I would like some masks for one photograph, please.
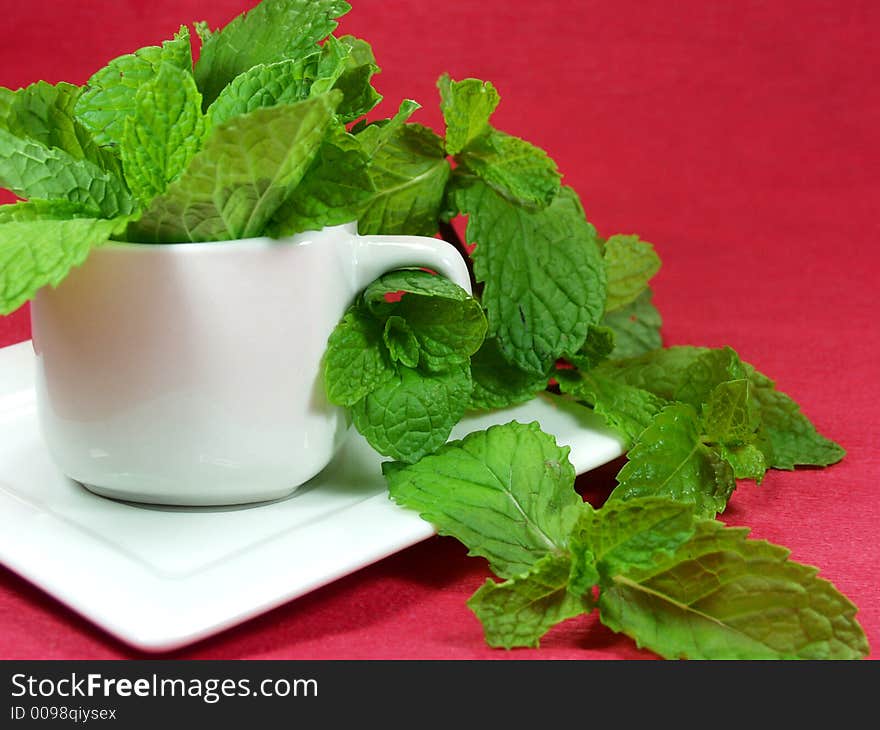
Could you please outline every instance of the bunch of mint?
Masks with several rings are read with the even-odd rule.
[[[747,528],[730,528],[700,513],[687,501],[662,491],[656,496],[634,494],[623,481],[598,511],[573,491],[575,472],[568,459],[568,447],[561,447],[537,425],[510,423],[471,434],[411,466],[389,461],[383,466],[393,499],[417,511],[443,534],[454,536],[470,547],[470,554],[484,557],[503,582],[487,581],[467,603],[483,624],[488,644],[501,647],[535,646],[551,626],[598,608],[601,622],[666,658],[721,659],[857,659],[869,651],[864,634],[854,617],[857,609],[813,568],[788,560],[788,550],[764,541],[747,539]],[[637,470],[649,471],[644,461]]]
[[[546,152],[490,124],[500,96],[489,81],[442,78],[438,82],[445,134],[408,121],[420,105],[405,99],[392,119],[366,119],[381,99],[371,80],[379,70],[368,42],[332,33],[350,6],[343,0],[265,0],[221,29],[194,24],[201,47],[195,64],[187,27],[165,42],[113,60],[81,86],[39,82],[17,91],[0,88],[0,183],[24,200],[0,207],[0,314],[13,311],[43,286],[55,286],[96,247],[111,241],[157,243],[206,242],[261,236],[280,237],[356,220],[360,234],[442,235],[461,250],[471,269],[475,295],[423,270],[392,272],[366,288],[329,340],[323,374],[328,400],[350,409],[355,426],[378,452],[393,459],[384,465],[392,497],[486,558],[503,583],[488,582],[470,601],[492,646],[534,645],[555,622],[598,608],[603,622],[664,656],[703,658],[853,658],[869,650],[852,605],[811,568],[788,561],[786,551],[716,522],[741,478],[760,482],[767,468],[832,465],[845,452],[817,432],[795,403],[730,349],[664,348],[649,282],[661,265],[653,246],[633,235],[599,236]],[[451,430],[467,411],[499,409],[538,397],[571,399],[600,416],[628,442],[628,459],[606,504],[597,511],[575,494],[568,454],[536,425],[509,423],[447,445]],[[468,218],[462,242],[453,223]]]
[[[92,248],[112,240],[150,243],[205,242],[290,233],[358,219],[361,212],[362,232],[379,232],[387,224],[406,230],[408,220],[392,221],[399,172],[392,161],[394,146],[418,138],[418,133],[398,129],[417,104],[405,102],[397,122],[355,138],[345,127],[371,110],[382,99],[370,82],[378,68],[369,45],[358,38],[331,35],[350,6],[342,0],[267,0],[213,33],[202,22],[195,25],[202,47],[194,65],[190,31],[184,26],[171,40],[114,59],[83,85],[37,83],[16,91],[0,88],[0,186],[12,190],[23,202],[0,207],[0,315],[13,311],[44,286],[59,284],[73,267],[85,262]],[[378,170],[383,162],[393,168],[384,181]]]

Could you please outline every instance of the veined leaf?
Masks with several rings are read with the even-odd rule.
[[[444,371],[433,373],[400,366],[398,376],[382,384],[353,406],[351,411],[354,425],[376,451],[397,460],[412,463],[431,453],[446,442],[453,428],[463,415],[469,400],[471,389],[470,369],[468,363],[459,363]]]
[[[433,235],[437,231],[439,213],[450,168],[446,158],[441,139],[430,129],[417,124],[406,124],[395,129],[373,155],[367,169],[375,191],[369,199],[359,219],[359,233],[364,234],[388,234]]]
[[[182,175],[169,185],[165,193],[153,200],[139,222],[128,231],[132,240],[151,242],[205,241],[248,238],[262,234],[269,220],[301,180],[318,151],[339,99],[338,91],[326,95],[287,105],[264,108],[236,117],[213,129]]]
[[[614,235],[607,240],[603,248],[603,255],[608,279],[606,311],[611,312],[634,302],[647,288],[649,280],[657,273],[660,267],[660,260],[651,244],[641,240],[635,235]]]
[[[472,78],[454,82],[448,75],[442,75],[437,83],[441,98],[441,108],[446,124],[446,151],[451,155],[457,155],[476,139],[490,131],[489,120],[500,100],[498,92],[491,83]]]
[[[527,573],[545,556],[565,553],[571,531],[583,506],[583,500],[572,488],[575,472],[568,458],[569,448],[558,446],[552,436],[542,432],[536,422],[528,425],[513,422],[470,434],[460,441],[451,442],[413,465],[386,462],[383,466],[392,499],[403,506],[416,510],[442,534],[456,537],[468,547],[471,554],[488,558],[493,571],[502,578],[511,578]]]
[[[352,129],[364,153],[368,158],[372,159],[384,144],[399,134],[401,129],[410,117],[421,105],[412,100],[406,99],[401,104],[398,111],[393,118],[367,124],[355,124]],[[432,156],[437,157],[436,150]]]
[[[467,604],[483,625],[486,641],[490,646],[510,649],[514,647],[538,647],[540,639],[550,628],[564,620],[583,614],[588,610],[583,599],[570,593],[568,589],[571,560],[569,556],[548,554],[537,562],[528,573],[499,584],[489,579],[472,595]]]
[[[371,110],[383,99],[372,85],[371,78],[381,70],[377,64],[370,44],[363,40],[350,36],[342,36],[337,41],[345,52],[342,70],[332,87],[343,93],[343,98],[337,110],[337,115],[342,124],[354,121]]]
[[[650,567],[622,569],[599,594],[600,620],[614,631],[621,632],[666,658],[713,659],[856,659],[868,654],[867,638],[855,618],[856,608],[828,582],[817,576],[817,569],[788,560],[789,551],[767,542],[747,539],[747,529],[725,527],[716,521],[701,521],[693,537]]]
[[[662,328],[662,318],[658,310],[652,303],[652,291],[647,287],[634,301],[611,312],[606,312],[601,324],[614,331],[615,346],[610,355],[610,359],[617,359],[635,357],[662,347],[661,326]]]
[[[593,227],[583,217],[575,194],[567,188],[544,210],[533,212],[512,204],[479,181],[474,179],[461,182],[454,194],[458,209],[468,215],[466,234],[469,243],[475,244],[474,269],[478,281],[485,282],[482,302],[487,311],[490,334],[498,338],[503,355],[519,368],[534,375],[545,374],[559,357],[579,350],[584,343],[589,325],[598,323],[604,311],[605,297],[605,274]]]
[[[720,383],[711,392],[703,410],[703,430],[707,441],[733,445],[742,444],[753,440],[758,423],[758,405],[751,396],[753,387],[747,377]]]
[[[236,116],[254,111],[259,108],[275,106],[281,104],[289,104],[328,92],[345,69],[345,57],[351,50],[341,46],[338,41],[329,44],[330,38],[322,49],[301,58],[283,60],[272,63],[256,65],[240,74],[226,86],[206,111],[212,127],[221,124]]]
[[[126,220],[99,220],[92,218],[30,219],[26,217],[35,213],[34,208],[29,208],[30,213],[22,213],[18,220],[5,213],[6,221],[0,218],[0,314],[8,314],[33,297],[38,289],[44,286],[57,286],[72,268],[84,262],[92,248],[105,242],[125,226]],[[69,214],[68,210],[58,209],[57,214]],[[47,208],[43,214],[50,214]]]
[[[556,375],[561,391],[566,394],[592,408],[613,429],[622,435],[631,443],[635,442],[667,403],[656,395],[636,387],[617,382],[593,371],[581,371],[559,370]]]
[[[487,337],[478,351],[471,359],[471,367],[473,386],[469,408],[476,410],[489,410],[503,408],[525,402],[532,399],[541,391],[546,389],[549,379],[549,374],[536,375],[522,370],[508,362],[501,353],[497,338]]]
[[[483,342],[487,325],[479,302],[454,283],[443,277],[416,270],[402,270],[385,275],[368,287],[363,294],[365,303],[375,314],[387,316],[392,314],[403,319],[417,342],[419,353],[418,363],[422,368],[435,372],[445,370],[460,363],[467,363]],[[388,302],[386,297],[391,294],[403,294],[397,302]]]
[[[594,510],[587,503],[574,529],[572,541],[578,545],[576,552],[588,551],[597,565],[604,586],[615,575],[636,569],[649,570],[670,555],[693,536],[695,531],[693,506],[662,498],[643,498],[617,502],[608,502],[599,510]]]
[[[662,497],[693,505],[697,515],[711,517],[724,510],[736,484],[731,466],[700,440],[700,425],[696,412],[687,404],[673,404],[664,408],[640,435],[628,453],[628,461],[617,475],[618,485],[610,495],[609,500],[625,500],[640,497]]]
[[[203,44],[195,70],[195,77],[204,98],[205,106],[210,105],[218,96],[225,86],[242,73],[256,66],[288,59],[299,59],[316,50],[318,42],[330,35],[337,26],[335,19],[350,11],[350,5],[343,0],[264,0],[251,10],[238,16],[217,32],[209,32],[203,25],[198,27]]]
[[[337,225],[357,220],[360,214],[375,192],[367,167],[368,161],[357,140],[341,128],[326,136],[309,170],[287,200],[277,209],[267,230],[270,235],[280,237],[308,230],[319,230],[323,227]]]
[[[59,149],[76,159],[85,159],[108,171],[119,173],[118,163],[113,156],[97,146],[88,131],[75,117],[75,107],[81,93],[82,88],[66,83],[51,84],[41,81],[14,92],[0,87],[0,127],[16,137],[33,140],[45,147]]]
[[[839,445],[819,434],[795,401],[775,388],[774,382],[747,363],[742,363],[728,347],[714,351],[704,348],[679,346],[659,349],[631,358],[607,361],[597,368],[597,372],[618,381],[646,389],[668,400],[684,397],[693,402],[702,400],[718,382],[747,376],[754,387],[751,393],[758,406],[759,427],[756,436],[764,449],[768,467],[791,470],[798,465],[827,466],[840,460],[846,453]]]
[[[187,166],[198,150],[201,143],[205,125],[201,110],[201,97],[190,73],[164,62],[154,77],[139,87],[134,100],[134,114],[126,118],[120,148],[120,153],[127,182],[133,193],[146,205],[156,195],[164,192],[168,183],[176,179]]]
[[[546,208],[559,194],[561,177],[553,160],[541,149],[517,137],[493,129],[473,141],[464,151],[455,157],[464,168],[476,175],[499,195],[518,205],[533,208]]]
[[[33,140],[16,137],[0,128],[0,187],[6,187],[22,198],[48,200],[65,200],[89,209],[94,217],[113,218],[130,214],[136,206],[130,194],[118,177],[86,159],[77,159],[58,147],[49,148]]]
[[[383,344],[383,326],[362,307],[350,309],[330,336],[323,363],[324,384],[328,398],[332,403],[343,406],[352,406],[373,391],[396,376],[396,371]]]
[[[76,105],[76,116],[91,133],[97,145],[122,145],[126,118],[137,113],[136,100],[138,89],[157,75],[163,63],[168,63],[183,71],[192,72],[192,59],[189,32],[184,25],[173,39],[165,42],[160,46],[148,46],[133,53],[118,57],[91,77]]]
[[[760,426],[757,435],[770,443],[768,465],[778,469],[792,469],[796,466],[828,466],[841,460],[846,452],[840,445],[821,435],[802,412],[800,406],[786,394],[775,389],[773,381],[747,365],[750,379],[754,386],[753,395],[760,407]]]

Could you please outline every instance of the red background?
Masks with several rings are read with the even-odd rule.
[[[797,400],[819,429],[848,448],[846,460],[830,469],[770,473],[761,487],[743,482],[722,519],[731,524],[752,526],[752,535],[787,545],[795,559],[815,566],[857,605],[875,656],[880,649],[880,516],[877,420],[878,389],[877,304],[880,96],[876,82],[880,4],[873,1],[725,2],[651,0],[513,2],[509,0],[358,0],[339,30],[369,39],[383,70],[376,83],[387,99],[378,112],[392,112],[404,96],[426,105],[414,119],[440,129],[435,80],[442,72],[491,79],[503,95],[495,124],[546,148],[581,196],[590,219],[603,234],[636,232],[655,244],[665,263],[654,284],[667,344],[730,345]],[[651,658],[599,624],[595,615],[570,621],[547,636],[540,650],[490,651],[464,601],[487,577],[486,565],[450,539],[433,538],[234,629],[169,656],[189,658]],[[0,6],[0,84],[14,88],[40,79],[81,83],[112,57],[170,37],[181,23],[204,19],[217,26],[253,4],[244,0],[95,0],[86,2],[4,0]],[[138,656],[8,571],[0,569],[0,658],[117,658]],[[29,338],[27,309],[0,320],[0,346]],[[588,498],[601,499],[613,483],[614,467],[582,476],[578,484]]]

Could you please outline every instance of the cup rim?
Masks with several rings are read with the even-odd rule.
[[[220,248],[264,248],[282,245],[295,245],[303,242],[310,237],[320,234],[337,231],[353,235],[357,235],[357,220],[317,229],[303,231],[291,235],[278,238],[263,236],[238,239],[227,239],[215,241],[156,243],[145,243],[126,241],[119,241],[111,239],[97,248],[104,250],[210,250]]]

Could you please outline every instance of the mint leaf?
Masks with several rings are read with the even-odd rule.
[[[753,479],[760,484],[767,469],[767,464],[763,451],[754,444],[727,445],[722,443],[719,447],[719,453],[731,466],[737,479]]]
[[[652,393],[632,386],[617,382],[596,372],[560,370],[555,374],[561,391],[593,409],[610,427],[622,435],[631,443],[635,442],[667,402]]]
[[[567,355],[567,359],[580,370],[591,370],[609,357],[613,351],[615,346],[614,332],[609,327],[592,325],[588,326],[586,338],[580,349],[575,353]]]
[[[749,379],[744,378],[720,383],[712,390],[704,407],[702,416],[704,436],[709,442],[733,445],[742,444],[753,440],[758,423],[757,405],[750,396],[753,389]]]
[[[483,341],[487,325],[479,302],[454,283],[445,278],[414,270],[402,270],[385,275],[368,287],[363,294],[366,305],[376,314],[393,314],[403,319],[417,342],[420,366],[432,371],[445,370],[454,365],[464,362],[479,349]],[[387,301],[388,294],[402,294],[398,301],[393,303]]]
[[[477,245],[473,255],[476,279],[485,283],[482,299],[488,317],[490,334],[498,338],[504,356],[517,367],[535,375],[546,373],[554,362],[565,353],[576,352],[583,345],[589,324],[597,324],[605,310],[605,274],[593,227],[583,218],[576,194],[564,188],[550,206],[542,211],[530,211],[512,204],[478,180],[461,180],[454,193],[457,208],[468,215],[466,234],[468,242]]]
[[[330,402],[342,406],[352,406],[373,391],[396,376],[396,372],[386,350],[383,346],[383,326],[363,308],[354,307],[349,310],[330,336],[323,362],[323,372],[326,394]]]
[[[530,400],[547,387],[549,375],[536,375],[522,370],[511,364],[503,357],[497,339],[493,337],[487,337],[480,348],[471,359],[471,370],[473,381],[473,388],[469,408],[476,410],[489,410],[508,407]]]
[[[813,425],[801,411],[800,406],[787,395],[775,389],[774,382],[749,366],[749,376],[754,386],[753,395],[760,407],[760,420],[759,437],[767,440],[770,445],[769,465],[774,468],[791,470],[797,466],[828,466],[841,460],[846,452],[842,447],[818,433]]]
[[[86,159],[105,170],[118,171],[118,166],[112,156],[99,149],[84,126],[76,120],[74,111],[81,92],[79,87],[65,83],[54,85],[41,81],[14,92],[0,87],[0,127],[16,137],[33,140],[45,147],[58,148],[77,160]]]
[[[129,230],[131,240],[155,242],[208,241],[246,238],[261,235],[269,220],[301,180],[318,151],[325,133],[332,120],[339,93],[333,93],[288,105],[264,108],[236,117],[213,129],[182,175],[169,185],[165,193],[153,200],[138,223]]]
[[[367,124],[358,123],[352,126],[351,132],[357,135],[357,139],[365,155],[369,158],[373,158],[382,146],[398,134],[408,119],[421,105],[412,100],[406,99],[400,104],[399,110],[393,118],[378,121]]]
[[[572,488],[576,473],[568,459],[569,448],[558,446],[552,436],[542,432],[537,423],[523,424],[513,422],[474,433],[440,448],[437,452],[412,465],[385,463],[383,467],[392,499],[400,505],[416,510],[442,534],[456,537],[469,548],[469,554],[487,558],[493,571],[502,578],[511,578],[528,573],[544,556],[564,554],[571,531],[583,506],[583,501]]]
[[[239,75],[225,88],[208,108],[206,114],[212,126],[221,125],[234,117],[251,112],[257,109],[282,104],[289,104],[309,98],[312,84],[317,80],[319,52],[302,59],[281,61],[267,65],[260,64]]]
[[[728,347],[709,350],[697,356],[692,363],[688,364],[679,375],[673,399],[689,404],[699,411],[708,400],[714,389],[721,383],[745,378],[746,373],[744,365],[734,350]],[[748,388],[744,394],[748,396]]]
[[[379,70],[370,44],[363,40],[350,36],[342,36],[337,41],[345,52],[343,69],[332,87],[343,92],[343,98],[337,110],[337,115],[341,122],[346,123],[353,121],[370,111],[381,101],[382,97],[371,84],[371,79]]]
[[[472,78],[455,82],[446,73],[436,82],[441,96],[441,109],[446,125],[446,151],[451,155],[457,155],[476,139],[489,132],[489,120],[500,100],[498,92],[491,83]]]
[[[404,317],[392,316],[386,320],[383,336],[383,340],[393,361],[397,362],[406,367],[415,368],[419,365],[420,350],[418,340]]]
[[[223,28],[212,33],[203,26],[197,28],[202,39],[202,48],[194,71],[196,80],[207,105],[214,101],[225,86],[242,73],[260,64],[268,64],[282,60],[302,58],[317,49],[317,43],[328,36],[338,26],[335,19],[350,11],[350,5],[343,0],[264,0],[253,9],[238,16]]]
[[[631,358],[662,347],[661,331],[662,317],[652,302],[652,292],[648,287],[631,303],[605,314],[601,324],[612,330],[614,334],[615,346],[610,355],[611,359]]]
[[[136,197],[146,204],[155,196],[165,191],[167,184],[178,177],[199,149],[205,127],[201,109],[201,97],[190,73],[167,63],[162,63],[156,75],[138,88],[134,101],[134,113],[125,119],[120,147],[120,153],[127,183]]]
[[[277,209],[267,230],[270,235],[281,237],[308,230],[315,230],[356,220],[364,206],[368,203],[374,193],[373,183],[367,171],[367,160],[357,140],[340,127],[325,138],[310,168],[289,198]]]
[[[521,206],[544,208],[552,202],[560,191],[560,176],[554,161],[542,150],[521,139],[495,129],[488,122],[499,102],[499,94],[491,83],[471,78],[456,82],[444,74],[438,82],[441,98],[441,108],[446,124],[446,150],[466,170],[476,175],[500,195]]]
[[[695,532],[693,508],[689,505],[661,498],[644,498],[618,502],[608,502],[598,511],[586,505],[573,531],[572,541],[578,545],[577,552],[588,551],[597,565],[602,584],[606,585],[614,575],[634,570],[649,570],[691,538]]]
[[[543,208],[551,204],[560,191],[560,176],[555,163],[543,150],[519,138],[494,129],[472,143],[456,159],[466,170],[476,175],[501,196],[518,205],[533,208]]]
[[[728,500],[736,485],[732,467],[713,450],[701,441],[699,420],[694,409],[685,404],[674,404],[663,408],[646,429],[641,433],[628,453],[628,460],[617,476],[618,485],[610,495],[609,500],[624,500],[640,497],[662,497],[688,504],[694,504],[696,515],[713,517],[716,513],[724,511]]]
[[[398,368],[398,375],[372,391],[352,407],[352,416],[355,427],[378,453],[405,462],[415,462],[435,450],[447,441],[452,429],[462,417],[469,400],[471,389],[470,370],[465,362],[444,371],[434,373],[403,367]]]
[[[730,348],[714,349],[681,346],[660,349],[632,358],[608,361],[597,367],[597,372],[618,381],[648,390],[668,400],[684,398],[693,403],[703,400],[717,383],[746,376],[754,386],[750,394],[758,406],[758,443],[764,448],[767,466],[780,469],[792,469],[799,465],[827,466],[840,460],[846,453],[838,444],[820,435],[791,397],[775,389],[774,382],[746,363],[742,363]]]
[[[558,623],[586,612],[585,601],[568,591],[570,560],[569,556],[549,554],[538,561],[528,573],[500,584],[488,579],[466,603],[483,625],[486,642],[491,646],[509,649],[515,647],[538,647],[540,638],[552,627]]]
[[[649,351],[634,357],[606,361],[597,368],[597,372],[620,382],[647,390],[669,401],[674,400],[687,368],[704,354],[711,351],[707,348],[676,346]]]
[[[651,244],[641,240],[635,235],[614,235],[605,242],[603,254],[607,275],[607,296],[606,311],[610,312],[632,303],[646,290],[650,279],[657,273],[660,267],[660,260]]]
[[[137,114],[136,97],[138,89],[157,75],[163,63],[168,63],[183,71],[190,72],[192,68],[192,59],[189,32],[184,25],[173,39],[165,42],[160,46],[150,46],[115,59],[89,79],[75,107],[77,118],[91,133],[96,143],[100,145],[120,145],[123,141],[125,121],[128,117]]]
[[[857,659],[869,651],[864,632],[855,619],[856,608],[828,582],[818,577],[816,569],[788,560],[789,550],[766,542],[746,539],[747,529],[727,528],[716,521],[700,521],[694,536],[670,555],[660,554],[654,566],[623,568],[599,594],[600,620],[612,630],[631,636],[639,646],[648,648],[666,658],[713,659]]]
[[[366,234],[434,235],[438,227],[438,217],[450,169],[441,140],[431,129],[415,124],[406,124],[394,130],[372,157],[367,169],[375,192],[370,196],[359,220],[359,233]]]
[[[248,113],[260,108],[292,103],[329,92],[337,83],[351,61],[352,49],[331,35],[320,49],[302,58],[284,60],[255,66],[240,74],[227,85],[208,108],[206,114],[212,125],[221,124],[238,115]],[[336,109],[338,117],[344,99]]]
[[[21,198],[51,200],[65,200],[88,209],[94,217],[113,218],[130,214],[136,206],[128,191],[118,177],[86,159],[78,159],[58,147],[49,148],[33,140],[16,137],[0,128],[0,187],[8,188]]]
[[[93,247],[103,243],[124,228],[126,221],[100,220],[92,218],[50,219],[27,219],[28,212],[15,220],[15,214],[6,213],[0,220],[0,314],[8,314],[33,297],[38,289],[44,286],[57,286],[66,276],[70,269],[83,263]],[[62,205],[56,212],[60,215],[69,215],[69,210]],[[42,213],[49,216],[50,212],[47,207]]]

